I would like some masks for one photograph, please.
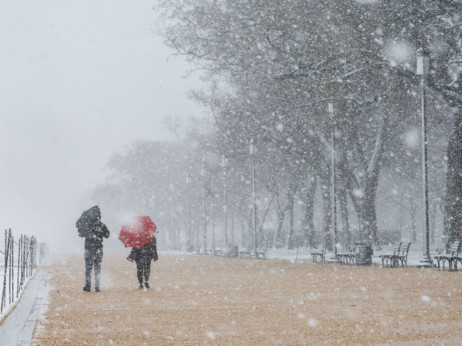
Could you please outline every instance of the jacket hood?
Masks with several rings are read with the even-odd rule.
[[[94,217],[99,217],[101,220],[101,212],[99,206],[94,206],[92,207],[88,210],[89,214],[93,216]]]

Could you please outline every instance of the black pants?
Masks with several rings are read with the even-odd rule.
[[[137,275],[139,283],[141,284],[143,283],[143,279],[144,277],[144,282],[148,282],[150,274],[151,263],[151,259],[150,258],[148,259],[144,259],[136,260]]]
[[[100,279],[101,265],[103,254],[103,248],[95,249],[89,248],[91,249],[85,249],[84,257],[85,261],[85,286],[90,289],[91,285],[91,274],[94,267],[95,284],[95,288],[99,290],[100,284]]]

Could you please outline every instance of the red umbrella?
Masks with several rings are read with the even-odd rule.
[[[133,247],[140,248],[142,247],[153,239],[154,239],[155,233],[157,227],[156,226],[149,216],[136,216],[134,221],[129,224],[123,225],[121,229],[118,237],[123,243],[125,247]]]

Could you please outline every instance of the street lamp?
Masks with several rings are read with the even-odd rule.
[[[211,200],[210,209],[210,217],[211,225],[212,237],[211,250],[211,254],[214,254],[216,241],[215,232],[215,196],[213,190],[214,192],[214,175],[210,175],[210,196]]]
[[[424,49],[421,48],[416,51],[416,74],[421,76],[420,86],[421,88],[421,131],[422,153],[422,159],[423,197],[424,230],[423,253],[423,257],[420,261],[419,267],[433,267],[433,262],[430,257],[429,242],[430,238],[429,236],[428,189],[428,162],[427,139],[426,116],[426,104],[425,100],[426,86],[426,76],[429,71],[429,60]]]
[[[177,242],[175,228],[174,208],[174,198],[173,200],[174,192],[174,185],[170,177],[169,179],[169,187],[170,195],[169,199],[171,204],[171,233],[173,245],[173,247],[176,251]]]
[[[205,173],[205,159],[202,159],[202,167],[201,172],[203,183],[203,231],[204,253],[207,253],[207,226],[206,207],[206,187],[205,178],[206,180]]]
[[[187,237],[188,243],[191,242],[191,221],[190,202],[190,188],[191,178],[189,169],[186,177],[187,193]]]
[[[226,246],[228,244],[227,225],[227,198],[226,193],[227,185],[226,177],[227,179],[226,172],[227,160],[224,154],[221,157],[221,162],[223,173],[223,214],[224,230],[225,242]]]
[[[255,187],[255,161],[254,144],[253,137],[250,141],[250,143],[249,150],[252,162],[252,195],[253,217],[253,228],[254,248],[255,256],[258,257],[257,246],[257,230],[256,232],[257,224],[256,226],[257,220],[256,204]]]
[[[334,252],[332,256],[329,260],[329,262],[339,262],[337,255],[337,226],[336,203],[336,192],[335,169],[335,144],[336,126],[336,122],[334,112],[334,108],[332,103],[328,103],[328,109],[329,116],[332,121],[333,127],[332,125],[331,140],[331,174],[332,196],[332,218],[333,240],[333,250]]]

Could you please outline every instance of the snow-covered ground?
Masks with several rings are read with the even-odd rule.
[[[268,259],[284,259],[288,260],[305,259],[310,259],[313,257],[309,254],[312,252],[316,252],[316,249],[302,248],[299,248],[290,250],[286,249],[268,249]],[[412,244],[409,250],[408,259],[408,266],[416,266],[420,265],[420,262],[423,257],[423,249],[422,244],[416,243],[418,244]],[[393,253],[393,245],[386,245],[379,251],[375,249],[373,254],[372,259],[373,264],[381,265],[382,262],[379,256],[382,254],[389,254]],[[430,250],[430,257],[432,258],[435,256],[436,252],[432,247]],[[332,254],[327,252],[326,257],[326,261],[330,258]]]
[[[19,299],[12,304],[9,304],[3,315],[3,320],[0,326],[1,345],[7,346],[14,345],[30,345],[37,320],[39,319],[46,310],[48,303],[48,291],[49,287],[47,284],[48,275],[45,270],[41,269],[35,271],[34,275],[26,281],[25,289],[21,293]]]
[[[319,251],[319,249],[313,249],[302,247],[298,248],[292,249],[283,248],[277,249],[268,249],[268,259],[295,260],[311,260],[312,256],[311,253]],[[423,245],[420,243],[411,244],[408,256],[408,266],[419,266],[423,256]],[[384,245],[381,250],[375,250],[371,260],[373,264],[381,265],[382,263],[381,259],[379,256],[383,254],[389,254],[393,253],[393,245]],[[191,252],[167,250],[168,251],[161,251],[162,254],[179,255],[192,255],[196,252]],[[436,250],[433,245],[430,248],[430,258],[433,259],[436,254]],[[326,260],[327,262],[332,255],[329,251],[326,255]],[[340,249],[339,252],[343,252]]]
[[[22,290],[17,293],[17,267],[14,268],[14,291],[12,295],[13,300],[10,302],[9,289],[10,282],[8,273],[6,276],[6,282],[5,279],[4,270],[4,266],[0,266],[0,272],[1,276],[0,285],[0,301],[3,294],[3,290],[5,289],[5,298],[6,304],[3,310],[0,314],[0,322],[2,322],[5,317],[10,313],[21,298],[22,294],[23,294],[24,290]],[[25,279],[24,286],[22,287],[26,287],[31,277]]]

